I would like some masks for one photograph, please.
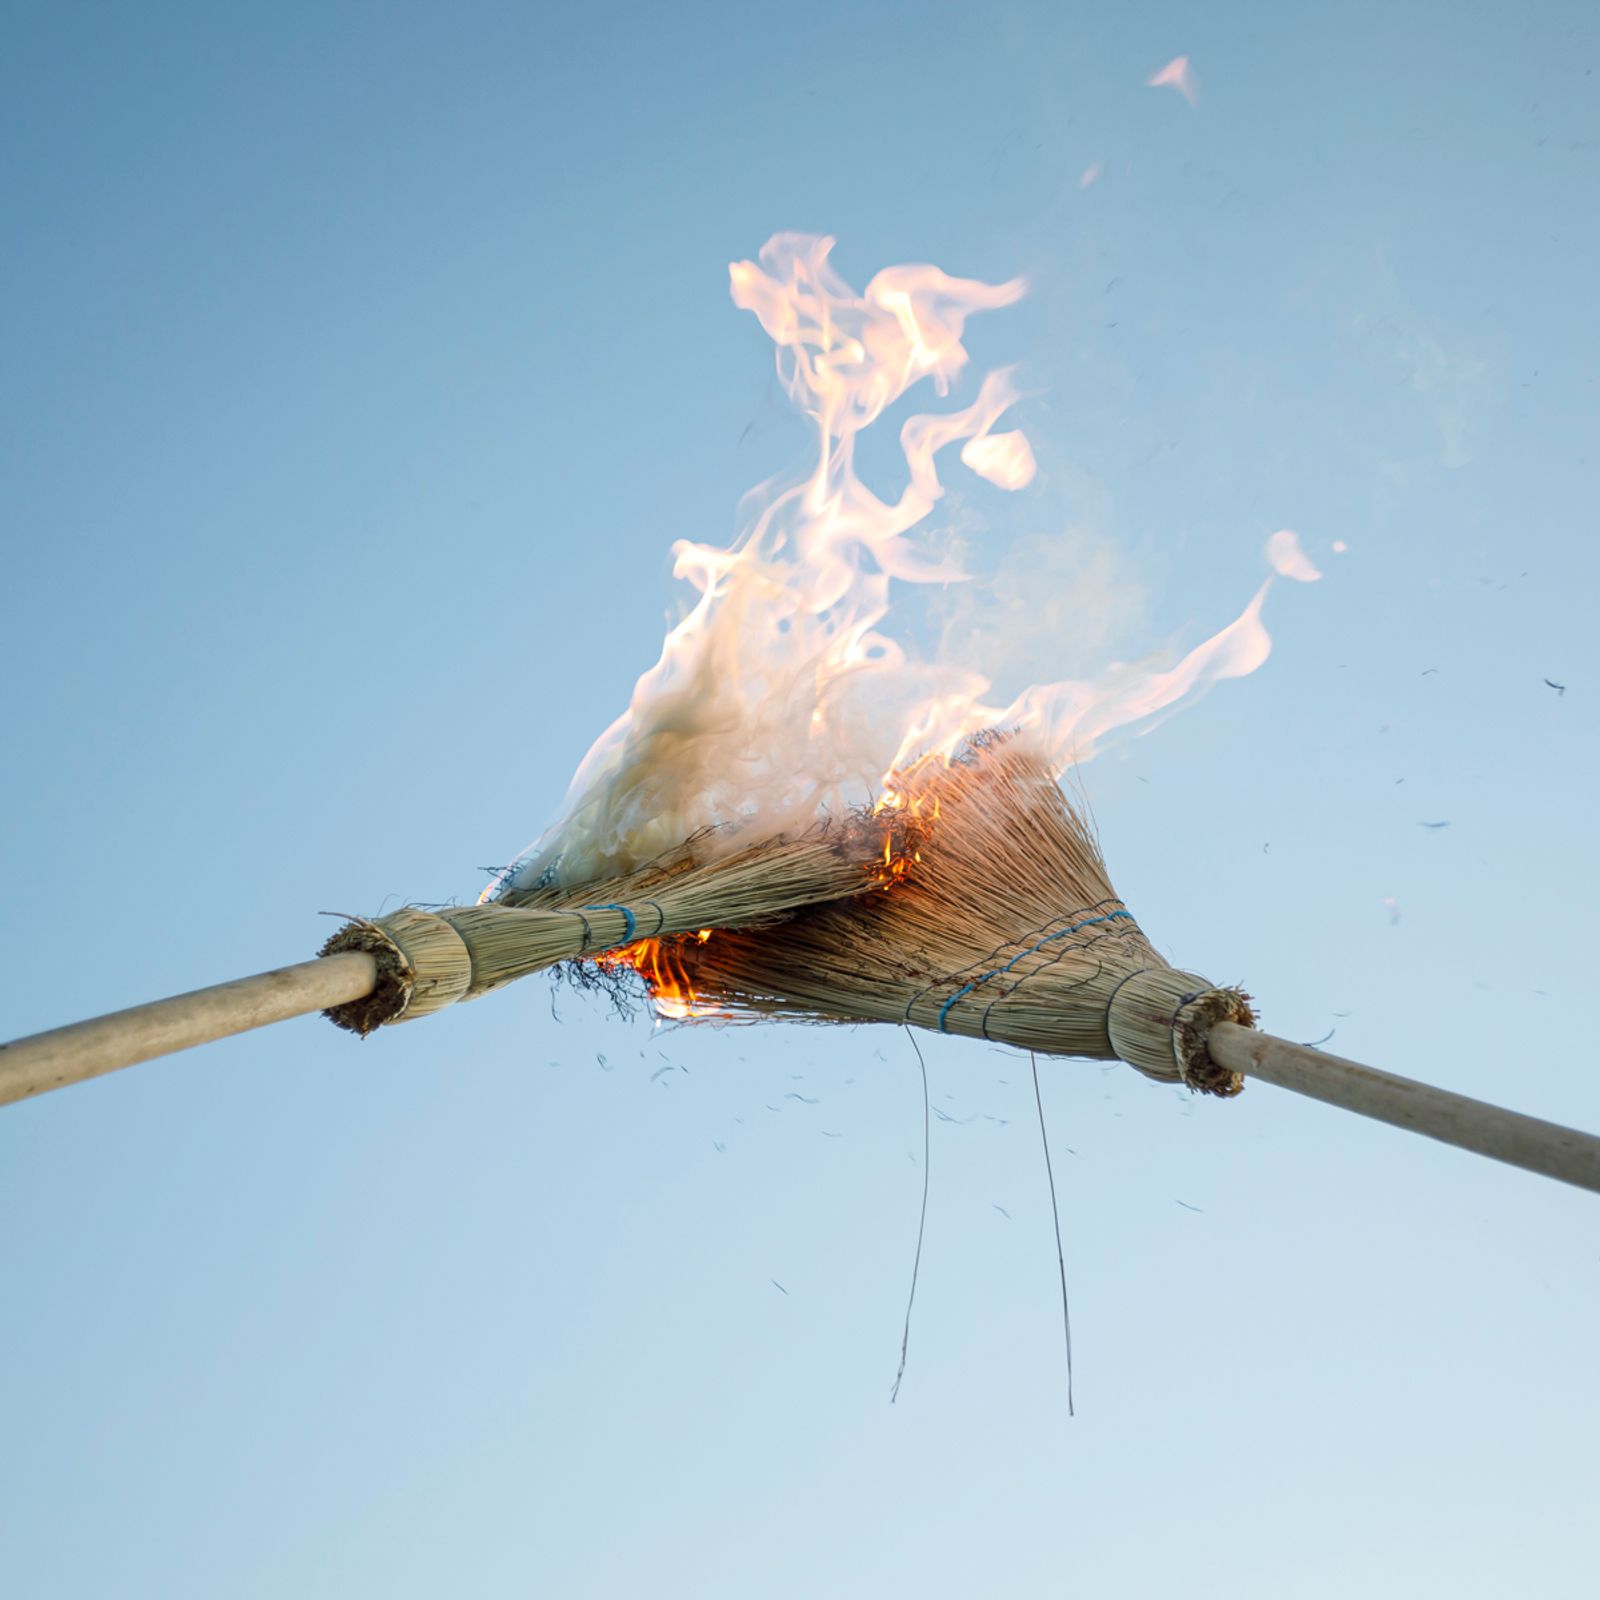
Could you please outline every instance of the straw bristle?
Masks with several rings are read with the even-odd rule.
[[[1214,1021],[1254,1022],[1247,997],[1173,968],[1155,950],[1115,892],[1088,823],[1071,807],[1048,764],[1020,740],[990,736],[948,765],[927,761],[892,781],[897,809],[877,813],[881,862],[896,879],[890,891],[798,913],[777,931],[715,931],[707,941],[687,940],[673,953],[699,1007],[735,1016],[902,1023],[993,1040],[1044,1053],[1125,1060],[1149,1076],[1221,1095],[1236,1093],[1241,1080],[1210,1061],[1204,1038]]]
[[[877,884],[857,828],[818,828],[802,839],[773,839],[704,861],[707,838],[693,839],[631,875],[575,890],[569,886],[517,893],[486,905],[428,910],[410,907],[375,921],[354,920],[332,935],[321,954],[360,949],[378,958],[383,980],[371,996],[326,1013],[336,1024],[364,1035],[382,1026],[427,1015],[456,1000],[476,998],[522,976],[560,962],[705,927],[740,929],[768,926],[799,908],[863,893]]]
[[[901,1023],[1001,1042],[1043,1053],[1126,1061],[1150,1077],[1221,1095],[1237,1093],[1241,1079],[1213,1062],[1204,1043],[1214,1022],[1254,1022],[1248,997],[1173,967],[1157,953],[1113,889],[1091,828],[1065,797],[1049,764],[1021,739],[989,735],[948,764],[929,759],[894,777],[886,800],[842,823],[729,851],[723,836],[699,835],[627,876],[581,886],[551,885],[510,893],[487,905],[426,911],[414,908],[340,929],[323,951],[367,950],[379,960],[380,985],[369,997],[327,1014],[356,1033],[424,1015],[566,960],[599,974],[631,967],[682,1015]]]

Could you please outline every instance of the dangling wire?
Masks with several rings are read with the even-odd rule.
[[[906,1366],[911,1316],[914,1303],[924,1238],[929,1189],[930,1113],[928,1081],[925,1060],[913,1032],[907,1026],[906,1033],[916,1054],[921,1073],[924,1105],[924,1155],[923,1166],[924,1180],[918,1236],[904,1325],[899,1365],[891,1394],[891,1405],[896,1400]],[[1070,1368],[1070,1347],[1069,1343],[1069,1372]]]
[[[1072,1339],[1058,1207],[1044,1114],[1036,1056],[1031,1050],[1030,1057],[1051,1201],[1059,1268],[1067,1369],[1067,1392],[1069,1417],[1074,1416]]]

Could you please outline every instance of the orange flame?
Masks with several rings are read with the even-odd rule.
[[[726,1014],[716,1007],[700,1001],[685,973],[677,947],[687,938],[701,945],[711,939],[714,929],[702,929],[691,935],[641,940],[593,958],[597,966],[608,972],[631,970],[638,973],[643,980],[658,1018],[665,1020],[704,1019]]]

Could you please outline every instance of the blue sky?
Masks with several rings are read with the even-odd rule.
[[[974,370],[1020,361],[1039,483],[1011,501],[974,489],[950,508],[992,546],[1081,535],[1109,548],[1142,593],[1132,643],[1191,642],[1237,613],[1275,527],[1296,527],[1328,578],[1271,597],[1272,659],[1085,772],[1118,888],[1175,960],[1256,993],[1272,1030],[1556,1119],[1600,1129],[1591,1057],[1597,436],[1600,34],[1590,8],[1153,6],[494,7],[13,6],[3,55],[0,649],[5,650],[0,1031],[9,1036],[304,957],[340,913],[469,896],[555,813],[570,772],[660,645],[673,538],[727,539],[744,491],[805,458],[758,327],[728,303],[726,269],[780,227],[834,233],[846,277],[920,259],[990,281],[1027,274],[1030,298],[972,323]],[[1592,1583],[1600,1268],[1591,1199],[1259,1087],[1229,1105],[1192,1101],[1114,1066],[1045,1064],[1076,1338],[1078,1418],[1066,1419],[1053,1243],[1025,1061],[951,1040],[928,1043],[935,1120],[927,1242],[905,1386],[889,1407],[921,1188],[920,1086],[903,1034],[774,1028],[654,1032],[535,981],[360,1045],[311,1018],[0,1113],[0,1582],[21,1596],[1155,1593],[1198,1582],[1243,1596],[1587,1594]],[[1143,82],[1180,52],[1195,64],[1199,106]]]

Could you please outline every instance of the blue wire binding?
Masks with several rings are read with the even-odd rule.
[[[938,1030],[947,1033],[946,1019],[951,1007],[961,998],[990,979],[1004,974],[1019,961],[1053,941],[1095,925],[1118,919],[1132,920],[1132,914],[1124,909],[1076,923],[1049,935],[1034,945],[1022,951],[1003,966],[982,975],[955,992],[943,1003],[938,1016]]]
[[[625,919],[625,942],[629,943],[633,942],[636,925],[636,920],[632,911],[626,906],[613,903],[609,903],[601,905],[586,905],[584,910],[595,910],[606,909],[619,911]]]

